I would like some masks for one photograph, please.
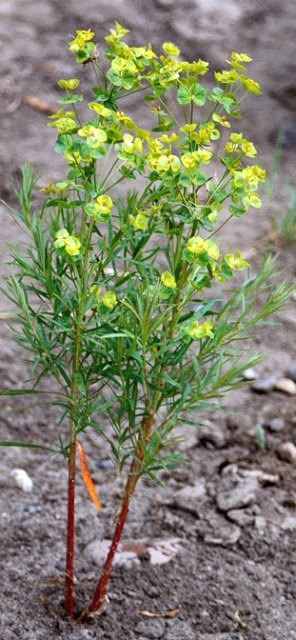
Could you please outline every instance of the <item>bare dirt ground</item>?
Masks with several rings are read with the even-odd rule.
[[[296,463],[278,458],[278,449],[284,442],[296,443],[295,397],[279,391],[257,394],[248,386],[225,397],[220,412],[208,416],[212,427],[201,433],[189,428],[184,444],[189,464],[167,478],[165,489],[155,488],[150,481],[143,481],[133,504],[125,536],[128,541],[180,538],[180,550],[168,564],[152,565],[144,553],[136,566],[115,568],[110,593],[111,605],[101,617],[88,626],[74,625],[65,618],[63,607],[63,582],[65,543],[66,468],[64,462],[37,450],[2,449],[0,473],[1,565],[0,638],[4,640],[139,640],[296,640],[295,563],[296,499],[295,495]],[[278,253],[278,271],[292,283],[296,274],[295,245],[289,248],[269,235],[275,222],[278,227],[291,206],[288,185],[295,180],[295,88],[292,81],[293,3],[258,2],[255,13],[251,2],[179,2],[172,0],[99,2],[94,0],[61,2],[51,0],[2,0],[0,8],[1,68],[1,128],[0,139],[1,197],[13,201],[10,177],[18,175],[23,161],[31,161],[46,183],[60,176],[60,160],[53,152],[54,133],[48,128],[46,116],[25,103],[28,96],[34,96],[56,107],[58,78],[74,74],[73,58],[67,53],[67,42],[76,29],[92,27],[101,35],[116,19],[133,28],[137,42],[174,40],[188,56],[218,61],[227,57],[233,49],[245,51],[256,57],[257,78],[265,84],[265,95],[255,107],[246,104],[245,130],[260,148],[263,164],[272,171],[275,150],[274,137],[282,127],[284,142],[279,170],[271,178],[263,210],[234,225],[223,241],[236,244],[252,256],[252,269],[255,273],[266,250]],[[98,517],[81,480],[78,484],[77,511],[77,607],[91,596],[99,571],[85,550],[92,540],[110,537],[120,489],[114,469],[106,461],[109,452],[90,432],[85,438],[86,449],[91,452],[91,470],[103,500],[104,512]],[[280,324],[259,330],[252,342],[252,351],[264,357],[257,369],[260,378],[268,373],[283,377],[295,364],[296,301],[295,296],[277,317]],[[1,439],[35,441],[54,442],[57,414],[51,406],[1,399]],[[2,316],[8,304],[1,296],[0,347],[1,388],[19,387],[28,375],[19,350],[9,339],[9,330]],[[18,241],[18,232],[4,207],[0,207],[2,272],[8,272],[6,243]],[[12,483],[11,469],[22,467],[34,481],[33,491],[25,494]],[[160,614],[177,610],[175,617],[144,617],[142,610]],[[264,447],[259,446],[257,424],[264,424]]]

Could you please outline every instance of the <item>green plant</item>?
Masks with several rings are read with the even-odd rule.
[[[220,311],[205,291],[225,282],[249,265],[239,252],[222,254],[213,238],[230,219],[244,215],[250,207],[259,208],[261,203],[256,187],[265,179],[265,171],[255,164],[244,164],[256,156],[255,146],[240,133],[228,133],[233,118],[237,119],[246,92],[260,94],[259,85],[245,74],[245,66],[251,59],[245,54],[233,53],[227,70],[215,73],[214,87],[207,89],[199,79],[209,71],[209,64],[201,60],[189,63],[180,59],[177,46],[164,42],[162,55],[157,55],[151,46],[131,47],[124,42],[126,31],[118,23],[107,37],[106,67],[98,61],[93,31],[78,31],[70,46],[80,64],[92,66],[96,80],[93,100],[82,106],[83,95],[75,93],[80,81],[72,78],[58,83],[67,95],[60,100],[61,109],[51,117],[51,127],[58,129],[56,152],[64,154],[68,164],[68,176],[40,190],[46,195],[40,209],[33,202],[35,180],[30,166],[23,167],[23,183],[18,190],[19,208],[16,213],[32,237],[28,245],[10,248],[16,274],[6,278],[6,294],[19,309],[13,328],[18,342],[31,353],[32,385],[25,393],[35,393],[44,376],[52,376],[58,385],[55,402],[61,408],[63,421],[69,424],[69,434],[62,426],[53,449],[60,452],[68,462],[69,478],[65,601],[68,614],[74,618],[74,552],[76,452],[87,428],[95,429],[108,442],[125,484],[111,547],[95,595],[80,617],[84,618],[100,613],[107,604],[107,590],[114,558],[137,483],[145,473],[159,483],[159,473],[182,463],[173,429],[180,423],[197,423],[196,413],[211,405],[227,391],[240,385],[242,371],[256,362],[256,357],[245,361],[236,349],[237,341],[285,303],[291,291],[288,286],[273,287],[273,261],[266,260],[257,276],[248,278],[228,296]],[[120,108],[133,93],[143,97],[139,124]],[[226,138],[221,156],[215,155],[215,142],[224,130]],[[149,103],[151,108],[152,129],[143,128]],[[122,195],[118,186],[135,182],[136,188]],[[266,300],[258,310],[255,302],[258,291]],[[86,470],[86,482],[92,494],[94,490]],[[107,416],[112,430],[103,427]]]
[[[295,191],[291,188],[289,194],[289,208],[287,213],[284,217],[281,222],[280,228],[280,232],[283,240],[286,245],[290,247],[296,242],[296,195]]]

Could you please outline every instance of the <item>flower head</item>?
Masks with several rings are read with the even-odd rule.
[[[175,289],[177,285],[176,282],[174,275],[169,272],[170,271],[165,271],[161,276],[161,281],[165,287],[172,289]]]
[[[107,291],[104,295],[102,299],[103,304],[108,308],[111,310],[113,309],[117,302],[117,300],[116,293],[113,291]]]
[[[213,326],[213,323],[208,318],[203,324],[199,324],[199,322],[198,321],[194,321],[189,327],[188,332],[189,336],[193,339],[201,339],[206,337],[213,338],[214,334],[212,330]]]
[[[80,240],[76,236],[70,235],[67,229],[61,228],[55,235],[54,247],[57,249],[61,249],[64,248],[66,252],[71,256],[76,256],[80,254],[81,244]]]

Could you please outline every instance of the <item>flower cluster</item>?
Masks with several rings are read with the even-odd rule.
[[[176,256],[168,261],[167,268],[156,279],[161,301],[180,299],[181,307],[192,285],[199,290],[211,286],[211,280],[223,281],[248,265],[239,251],[222,256],[218,245],[212,238],[217,232],[220,216],[227,208],[233,217],[242,215],[250,208],[257,209],[262,205],[258,189],[265,178],[265,171],[253,162],[257,152],[255,145],[240,132],[231,132],[231,119],[239,115],[240,103],[246,91],[260,93],[260,85],[246,75],[246,65],[252,61],[247,54],[234,52],[228,61],[229,69],[215,72],[216,85],[210,90],[202,84],[202,77],[209,72],[209,63],[201,59],[190,62],[180,60],[180,49],[173,42],[164,42],[159,56],[151,46],[133,47],[124,42],[128,31],[117,22],[106,38],[107,49],[105,55],[108,65],[94,90],[94,99],[88,101],[89,115],[83,120],[75,104],[84,98],[74,93],[80,82],[78,78],[63,79],[58,84],[67,95],[59,102],[72,105],[72,111],[62,108],[52,116],[50,125],[58,130],[56,150],[64,154],[69,167],[67,181],[47,187],[48,206],[57,206],[64,227],[55,235],[54,248],[75,260],[82,254],[81,244],[87,246],[90,230],[97,234],[100,260],[114,253],[122,261],[126,255],[136,256],[135,261],[150,255],[146,245],[154,233],[160,238],[179,237]],[[88,62],[94,66],[97,79],[102,72],[102,66],[97,63],[97,46],[94,42],[94,31],[80,29],[69,45],[80,63]],[[146,107],[157,121],[152,129],[144,129],[145,111],[140,124],[121,108],[120,99],[137,90],[145,93]],[[140,176],[146,183],[141,197],[131,196],[130,203],[124,208],[121,199],[113,195],[114,186],[124,180],[135,180]],[[212,338],[212,323],[208,318],[202,325],[198,319],[187,323],[186,336],[192,339]],[[117,301],[115,292],[107,286],[105,294],[101,296],[101,287],[95,290],[96,309],[113,309]],[[101,223],[112,222],[112,233],[107,241]],[[79,207],[83,222],[79,225],[79,215],[70,220],[71,205],[74,211]],[[222,153],[218,157],[215,142],[223,135]],[[77,229],[77,235],[70,235],[67,227]],[[173,92],[178,108],[171,106]],[[181,122],[179,104],[186,118]],[[170,92],[170,109],[167,100],[167,92]],[[116,246],[120,239],[122,250]],[[71,195],[76,191],[78,199]]]
[[[79,239],[75,236],[71,235],[65,228],[61,228],[55,235],[54,247],[57,249],[64,249],[68,255],[72,257],[79,256],[81,249],[81,243]]]

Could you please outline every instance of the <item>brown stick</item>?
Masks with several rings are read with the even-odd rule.
[[[70,618],[74,618],[74,559],[75,537],[75,487],[76,465],[76,443],[75,441],[71,443],[68,465],[68,508],[67,531],[67,542],[66,563],[65,586],[65,607]]]

